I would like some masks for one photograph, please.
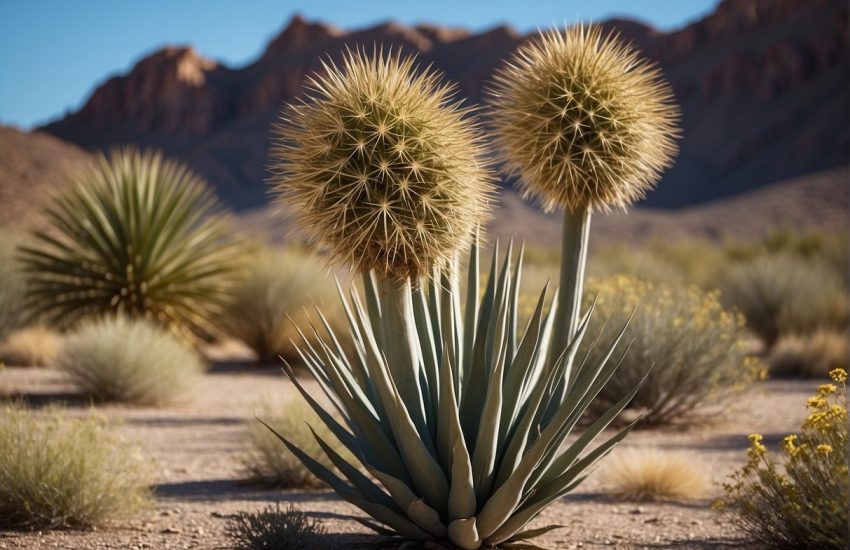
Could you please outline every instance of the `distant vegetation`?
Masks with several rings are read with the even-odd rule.
[[[295,363],[300,361],[292,343],[301,341],[298,329],[305,331],[307,338],[312,336],[309,326],[311,321],[321,328],[322,322],[315,308],[319,307],[331,326],[341,337],[345,333],[339,330],[344,322],[341,316],[337,289],[332,275],[328,273],[324,261],[295,248],[288,250],[260,250],[252,256],[246,272],[234,289],[223,322],[229,334],[243,341],[253,349],[261,363],[279,363],[279,356]]]
[[[700,408],[741,390],[757,378],[759,371],[756,359],[751,357],[742,336],[744,321],[740,315],[725,309],[718,300],[717,292],[706,292],[694,286],[652,283],[621,274],[601,281],[590,281],[585,302],[596,301],[596,308],[588,330],[594,338],[601,333],[601,340],[611,339],[624,324],[631,319],[626,336],[609,361],[620,364],[616,374],[593,403],[592,410],[599,415],[635,388],[649,371],[647,380],[632,400],[630,406],[643,412],[642,424],[650,425],[691,422]],[[587,365],[604,360],[605,351],[588,339],[581,349],[580,357],[587,356]]]
[[[171,402],[183,396],[204,369],[203,362],[195,351],[187,347],[171,333],[148,321],[120,316],[85,322],[68,336],[59,357],[57,367],[68,374],[79,390],[99,401],[130,403],[141,405],[153,405]]]
[[[251,481],[276,488],[317,488],[325,486],[324,482],[316,477],[285,447],[270,429],[253,418],[248,422],[247,434],[251,449],[242,457],[243,469]],[[324,441],[333,442],[336,452],[347,453],[342,446],[337,444],[329,429],[319,419],[315,412],[300,400],[294,400],[279,408],[267,407],[257,415],[276,432],[288,438],[306,452],[319,460],[327,468],[333,468],[333,464],[325,458],[313,434],[313,429]]]

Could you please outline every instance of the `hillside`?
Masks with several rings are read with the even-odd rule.
[[[740,195],[674,211],[641,207],[633,209],[628,213],[596,214],[593,219],[593,242],[611,242],[638,243],[654,238],[674,239],[683,238],[702,238],[718,241],[728,237],[739,239],[757,239],[775,227],[792,227],[802,232],[821,230],[829,232],[846,232],[850,221],[850,168],[840,168],[782,182]],[[559,215],[545,215],[523,200],[513,190],[501,190],[500,203],[487,227],[488,238],[506,240],[513,238],[541,247],[556,246],[560,239],[561,227]],[[283,242],[293,234],[292,222],[277,207],[266,207],[246,212],[241,217],[241,228],[272,242]]]
[[[51,194],[65,184],[67,172],[91,158],[91,154],[74,145],[42,132],[24,132],[13,128],[0,126],[0,226],[17,227],[38,223],[40,209],[45,205]]]
[[[633,21],[618,20],[602,23],[617,30],[659,63],[672,84],[683,112],[683,137],[680,157],[645,204],[652,207],[686,207],[743,193],[777,181],[829,169],[848,163],[850,100],[848,93],[848,4],[843,0],[723,0],[712,14],[680,30],[665,34]],[[389,22],[371,28],[349,31],[295,17],[252,64],[242,67],[228,67],[208,59],[190,47],[166,47],[139,61],[128,74],[113,77],[100,85],[79,111],[46,126],[44,130],[92,151],[127,142],[159,147],[186,161],[204,174],[231,205],[240,210],[259,207],[266,203],[264,180],[269,131],[282,102],[295,98],[306,74],[317,69],[321,55],[336,56],[346,45],[371,48],[375,42],[417,54],[424,64],[431,63],[460,85],[460,93],[472,102],[480,101],[482,88],[498,63],[525,38],[506,26],[475,34],[459,29],[422,25],[411,27]]]
[[[818,229],[846,232],[850,216],[850,168],[839,168],[782,182],[737,196],[672,211],[642,207],[633,209],[629,214],[596,215],[594,219],[594,241],[638,242],[653,237],[703,237],[716,240],[733,234],[736,238],[754,238],[775,226],[792,226],[804,231]],[[42,219],[39,213],[50,195],[67,183],[67,174],[92,158],[90,153],[42,132],[26,132],[0,125],[0,227],[18,228],[38,224]],[[500,192],[500,202],[487,229],[489,237],[505,239],[512,237],[542,246],[556,244],[561,234],[558,215],[544,215],[508,188]],[[291,236],[291,224],[276,207],[266,206],[242,212],[240,216],[241,227],[270,241],[282,242]]]

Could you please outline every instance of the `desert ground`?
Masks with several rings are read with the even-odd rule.
[[[298,398],[291,384],[275,366],[257,367],[243,361],[216,360],[185,402],[165,408],[142,408],[122,406],[96,406],[97,411],[116,421],[121,434],[150,459],[156,500],[154,507],[135,519],[106,530],[88,532],[68,531],[25,533],[0,531],[0,549],[79,549],[124,548],[131,549],[226,548],[228,541],[223,530],[230,516],[239,512],[258,510],[272,503],[291,504],[321,521],[327,531],[326,540],[329,548],[349,548],[379,540],[351,518],[361,513],[328,490],[306,491],[269,490],[245,483],[238,458],[249,449],[244,427],[264,405]],[[640,503],[617,500],[607,495],[600,475],[594,474],[576,491],[548,509],[532,525],[560,524],[564,526],[537,541],[550,548],[709,548],[748,547],[725,516],[712,509],[712,501],[721,491],[719,484],[746,460],[747,434],[761,432],[768,447],[775,447],[784,435],[796,430],[804,415],[804,403],[818,381],[774,380],[757,383],[742,400],[706,412],[706,421],[694,426],[632,432],[623,445],[686,451],[708,471],[713,484],[710,494],[700,500]],[[63,374],[52,369],[11,367],[0,370],[0,392],[38,408],[63,403],[72,417],[86,415],[93,406],[75,392]],[[308,387],[318,391],[308,380]]]

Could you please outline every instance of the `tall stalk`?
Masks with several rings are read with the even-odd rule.
[[[425,413],[419,380],[419,365],[421,360],[412,302],[411,281],[408,277],[375,276],[380,308],[380,329],[382,350],[386,358],[388,367],[398,387],[398,391],[408,408],[412,418],[419,427],[425,427]]]
[[[592,211],[588,207],[577,212],[567,209],[564,213],[562,228],[561,255],[558,302],[553,335],[549,352],[549,363],[553,363],[575,337],[581,315],[581,307]]]

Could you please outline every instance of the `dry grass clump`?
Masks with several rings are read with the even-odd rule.
[[[147,405],[161,404],[175,400],[187,390],[197,375],[203,372],[204,365],[197,352],[186,347],[174,335],[163,328],[141,319],[130,319],[120,316],[86,323],[67,337],[57,364],[58,368],[68,373],[78,388],[98,400]]]
[[[225,530],[234,550],[319,550],[327,547],[320,538],[326,533],[323,526],[317,521],[290,506],[283,512],[278,504],[253,513],[240,513],[227,523]]]
[[[0,342],[13,331],[21,328],[25,325],[23,302],[23,298],[25,291],[25,279],[18,267],[14,257],[17,244],[20,240],[17,235],[6,230],[0,230]]]
[[[839,368],[850,371],[850,346],[847,333],[830,330],[820,330],[808,335],[793,335],[780,339],[769,355],[768,362],[771,374],[784,375],[798,375],[823,378],[827,377],[830,371]]]
[[[287,448],[271,430],[256,420],[248,422],[247,434],[252,449],[242,457],[243,469],[252,482],[279,488],[316,488],[323,487],[324,483],[313,475]],[[332,464],[325,456],[311,431],[311,427],[322,439],[330,444],[336,443],[336,439],[309,406],[299,399],[285,403],[285,407],[274,409],[268,407],[258,417],[305,452],[320,461],[328,468],[333,468]],[[336,446],[337,453],[347,454],[340,446]]]
[[[724,486],[726,497],[716,502],[717,508],[727,511],[735,524],[753,540],[770,548],[801,548],[845,550],[850,539],[850,474],[848,470],[848,421],[846,383],[847,371],[836,369],[830,373],[834,383],[819,386],[817,393],[805,403],[810,415],[803,422],[800,433],[784,437],[781,454],[769,454],[759,433],[750,435],[749,461]]]
[[[742,332],[744,322],[741,317],[723,308],[715,292],[706,292],[697,288],[652,283],[621,275],[600,281],[592,280],[588,286],[587,301],[596,297],[596,307],[587,332],[593,336],[582,344],[581,353],[586,354],[585,364],[593,364],[605,358],[604,346],[593,345],[593,338],[602,333],[600,341],[606,341],[631,318],[627,335],[609,361],[622,361],[616,373],[604,387],[591,406],[591,411],[602,413],[637,386],[649,370],[648,380],[638,391],[629,406],[646,412],[642,422],[646,425],[656,425],[689,422],[700,407],[742,388],[754,380],[760,373],[756,360],[748,355]]]
[[[310,319],[320,322],[313,305],[319,306],[333,328],[339,328],[342,322],[337,291],[334,281],[327,273],[321,260],[298,250],[268,250],[257,255],[252,261],[244,277],[234,290],[232,301],[224,317],[224,325],[231,335],[243,341],[256,352],[259,361],[263,363],[275,362],[278,355],[290,360],[297,357],[292,341],[301,341],[296,327],[308,328]]]
[[[93,415],[81,420],[70,420],[54,409],[40,414],[14,406],[7,406],[0,411],[0,529],[21,529],[92,528],[113,520],[126,518],[138,512],[148,503],[150,496],[146,483],[146,471],[139,455],[109,429],[104,419]]]
[[[628,500],[645,501],[664,499],[695,499],[704,496],[709,486],[705,465],[694,456],[686,453],[660,450],[655,448],[621,448],[613,453],[604,463],[602,474],[604,483],[610,493],[620,498]]]
[[[50,366],[54,365],[61,350],[63,339],[59,333],[43,325],[40,324],[12,332],[0,344],[0,361],[8,365],[19,366]]]
[[[723,299],[727,304],[740,310],[744,315],[751,330],[762,339],[768,348],[772,347],[781,336],[792,334],[803,334],[826,328],[844,330],[850,321],[850,299],[842,280],[821,262],[809,261],[790,255],[766,255],[735,266],[722,283]]]

